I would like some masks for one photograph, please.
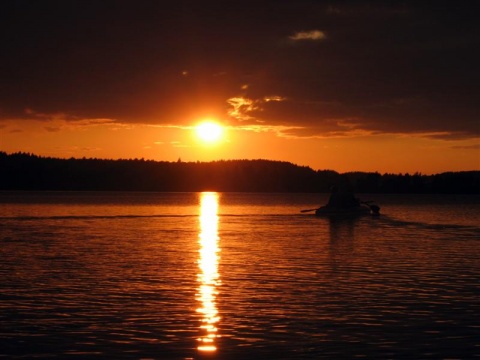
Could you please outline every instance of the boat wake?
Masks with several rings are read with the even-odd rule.
[[[441,223],[431,223],[416,221],[404,220],[393,217],[387,215],[383,215],[377,219],[383,226],[395,228],[401,228],[412,229],[425,230],[442,231],[446,232],[460,235],[460,233],[465,231],[477,236],[477,238],[480,238],[480,227],[478,226],[461,224]]]

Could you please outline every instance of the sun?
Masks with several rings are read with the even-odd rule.
[[[214,143],[219,141],[222,137],[223,133],[223,129],[222,125],[212,121],[205,121],[198,124],[195,129],[197,135],[199,139],[206,143]]]

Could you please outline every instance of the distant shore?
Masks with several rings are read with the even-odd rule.
[[[173,162],[146,160],[142,159],[118,160],[84,158],[80,159],[64,159],[39,156],[27,153],[18,153],[8,154],[0,151],[0,190],[94,190],[134,191],[206,191],[239,192],[328,192],[332,185],[344,184],[349,190],[360,193],[419,193],[480,194],[480,171],[446,172],[434,175],[412,174],[381,174],[377,172],[355,172],[341,173],[331,170],[314,170],[309,167],[296,165],[288,162],[267,160],[225,160],[209,162]]]

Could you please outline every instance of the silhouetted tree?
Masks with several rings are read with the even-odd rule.
[[[209,162],[171,162],[136,159],[103,160],[99,159],[76,158],[63,159],[37,156],[33,154],[20,152],[11,154],[0,152],[0,190],[106,190],[129,191],[202,191],[277,192],[329,192],[332,185],[340,185],[347,186],[357,193],[461,193],[480,194],[480,171],[450,172],[435,175],[409,174],[387,174],[359,172],[352,172],[341,174],[331,170],[313,170],[309,167],[296,165],[288,162],[264,160],[224,160]]]

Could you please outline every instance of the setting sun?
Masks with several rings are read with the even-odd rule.
[[[211,121],[206,121],[197,125],[195,129],[196,130],[196,134],[201,141],[208,143],[212,143],[216,142],[220,140],[223,134],[223,127],[219,124],[215,122]]]

